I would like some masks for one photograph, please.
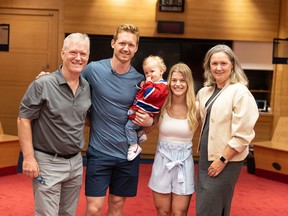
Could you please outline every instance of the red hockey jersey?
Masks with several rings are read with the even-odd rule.
[[[136,96],[133,105],[129,108],[136,111],[140,109],[144,110],[148,113],[153,117],[155,114],[159,113],[162,106],[163,105],[168,94],[168,90],[167,83],[165,80],[159,80],[161,81],[153,82],[151,81],[145,82],[143,86],[139,91]],[[135,114],[128,117],[132,120],[135,118]]]

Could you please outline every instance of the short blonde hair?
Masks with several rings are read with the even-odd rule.
[[[161,72],[164,73],[166,72],[167,68],[162,57],[158,56],[155,56],[151,55],[147,57],[146,57],[143,62],[143,66],[142,64],[143,67],[149,63],[153,61],[156,61],[158,64]]]
[[[139,42],[140,36],[140,32],[138,28],[135,25],[131,24],[120,24],[122,25],[118,26],[113,36],[113,40],[116,41],[118,38],[119,33],[124,32],[128,32],[134,34],[137,38],[137,45]]]

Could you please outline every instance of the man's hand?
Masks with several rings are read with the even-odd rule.
[[[40,78],[42,76],[50,74],[50,72],[47,72],[43,71],[39,73],[36,77],[36,79]]]
[[[140,125],[138,126],[146,127],[150,127],[153,123],[153,119],[149,114],[142,110],[138,110],[136,113],[136,116],[134,120],[133,119],[133,123]]]
[[[25,159],[24,157],[23,164],[23,173],[28,177],[32,179],[32,178],[36,178],[39,174],[39,167],[37,162],[35,158]]]

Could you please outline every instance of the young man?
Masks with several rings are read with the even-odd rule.
[[[139,166],[139,156],[132,161],[127,161],[128,144],[125,134],[125,125],[127,121],[127,112],[133,101],[138,90],[136,86],[139,82],[143,80],[143,76],[134,69],[131,65],[131,61],[138,49],[139,35],[139,29],[133,25],[127,24],[123,24],[118,27],[110,44],[114,50],[112,58],[93,62],[87,65],[82,75],[90,83],[92,104],[91,111],[91,122],[89,146],[86,154],[87,158],[86,187],[85,191],[87,199],[87,215],[100,215],[105,199],[107,189],[109,188],[109,207],[107,215],[122,215],[122,212],[126,197],[136,196],[137,190]],[[152,125],[153,119],[146,113],[139,111],[133,122],[143,127]]]
[[[76,215],[76,211],[82,182],[82,171],[83,171],[81,150],[84,145],[84,125],[87,112],[91,105],[90,87],[87,81],[80,77],[80,74],[88,62],[90,51],[90,40],[86,34],[74,33],[66,37],[61,52],[63,63],[55,72],[37,79],[31,83],[20,104],[18,121],[18,134],[20,143],[24,158],[23,163],[23,173],[33,180],[33,187],[35,202],[35,211],[34,215]]]

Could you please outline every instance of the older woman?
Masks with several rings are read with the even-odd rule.
[[[198,179],[196,194],[196,209],[197,215],[206,216],[210,215],[217,216],[226,216],[230,214],[230,208],[235,186],[242,167],[243,161],[247,157],[249,144],[255,136],[254,127],[259,115],[258,109],[254,98],[247,87],[248,81],[246,76],[243,71],[237,58],[231,49],[225,45],[216,45],[207,52],[204,62],[204,87],[199,91],[196,98],[199,103],[199,111],[202,125],[201,134],[199,142],[199,156]]]

